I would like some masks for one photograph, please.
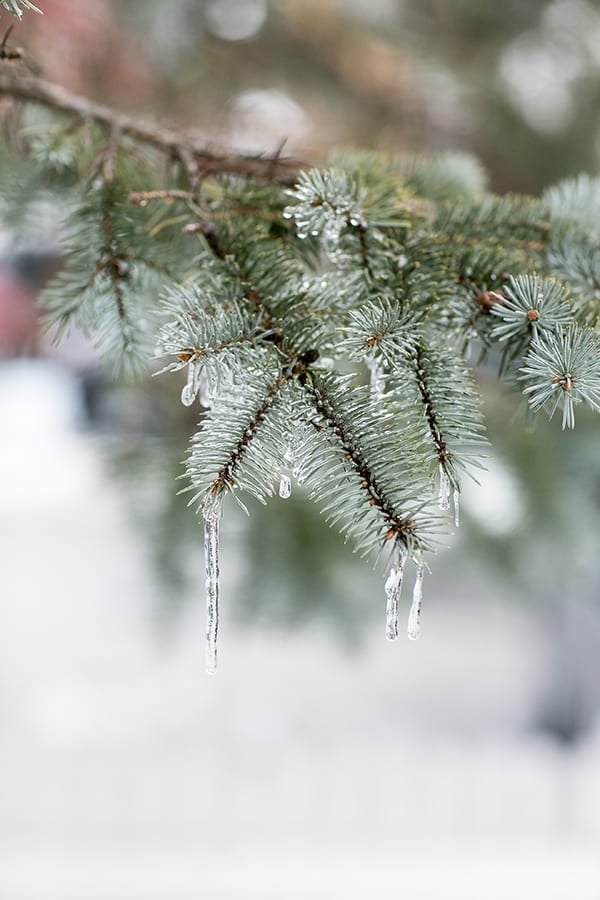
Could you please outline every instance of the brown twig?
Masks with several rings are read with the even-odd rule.
[[[128,198],[130,203],[141,205],[146,205],[149,201],[156,200],[167,200],[176,199],[188,201],[194,200],[194,194],[188,191],[177,189],[167,189],[163,190],[156,190],[137,192],[139,191],[131,191]]]
[[[283,184],[293,184],[303,164],[297,160],[276,155],[245,155],[222,149],[213,149],[182,132],[157,125],[95,102],[71,92],[62,87],[32,75],[14,71],[11,67],[0,66],[0,94],[39,104],[55,111],[78,117],[83,121],[93,121],[107,129],[111,134],[118,133],[155,148],[171,157],[179,159],[186,165],[191,159],[201,170],[204,177],[216,174],[238,174]]]

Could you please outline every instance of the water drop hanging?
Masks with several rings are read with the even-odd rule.
[[[282,473],[280,477],[279,491],[278,492],[280,497],[286,499],[290,497],[291,493],[291,481],[290,477],[286,473]]]
[[[207,624],[206,643],[206,670],[208,674],[215,674],[217,670],[217,642],[219,618],[219,529],[222,507],[220,499],[208,503],[203,513],[206,584],[206,620]]]
[[[438,505],[441,510],[448,510],[450,505],[450,482],[447,474],[442,464],[440,462],[439,469],[439,490]]]
[[[398,636],[398,613],[399,601],[402,585],[406,555],[406,551],[402,549],[396,564],[392,564],[385,584],[386,602],[386,639],[390,641],[395,641]]]
[[[418,640],[420,633],[420,623],[422,599],[422,591],[424,572],[424,564],[420,557],[415,558],[416,570],[416,574],[411,607],[409,612],[407,633],[409,640]]]

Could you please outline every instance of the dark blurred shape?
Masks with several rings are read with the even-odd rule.
[[[37,355],[39,344],[39,332],[37,311],[35,302],[36,292],[21,275],[17,269],[6,263],[0,263],[0,355],[7,357],[26,355]]]

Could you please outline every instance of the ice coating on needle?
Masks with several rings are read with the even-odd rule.
[[[384,370],[379,361],[374,358],[367,358],[365,361],[370,373],[370,387],[371,395],[374,400],[380,400],[384,397],[386,383]]]
[[[416,575],[413,590],[412,602],[408,619],[408,627],[407,632],[409,640],[418,640],[420,633],[420,624],[424,570],[424,564],[421,559],[415,559],[416,569]]]
[[[188,363],[187,381],[182,390],[181,397],[182,404],[186,406],[192,406],[198,392],[201,367],[193,360]]]
[[[454,517],[454,523],[455,527],[460,527],[460,492],[456,488],[453,493]]]

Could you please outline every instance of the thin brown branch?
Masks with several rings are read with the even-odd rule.
[[[293,184],[303,164],[297,160],[276,155],[247,155],[209,147],[183,132],[163,127],[95,102],[71,92],[60,86],[8,66],[0,65],[0,95],[9,96],[40,105],[57,112],[75,116],[86,122],[92,121],[108,129],[110,134],[119,133],[185,162],[192,160],[202,177],[218,174],[238,174],[283,184]]]
[[[168,200],[177,199],[189,201],[193,200],[195,195],[187,191],[176,189],[167,189],[163,190],[141,191],[143,192],[131,191],[128,198],[130,203],[136,204],[144,206],[150,201],[155,200]]]
[[[416,357],[416,369],[417,383],[421,398],[428,426],[436,451],[440,464],[444,464],[450,455],[448,448],[441,431],[439,425],[427,379],[426,372],[424,368],[424,357],[422,349],[418,347]]]
[[[383,517],[387,527],[386,540],[399,539],[407,546],[411,539],[418,547],[418,542],[415,533],[415,520],[401,517],[387,497],[383,489],[364,456],[361,448],[348,433],[342,417],[337,413],[334,405],[328,396],[322,381],[315,383],[314,377],[312,382],[304,382],[305,387],[318,411],[334,433],[342,448],[345,459],[360,479],[361,488],[365,490],[369,497],[369,504],[376,507]],[[319,429],[318,423],[312,422],[313,426]]]

